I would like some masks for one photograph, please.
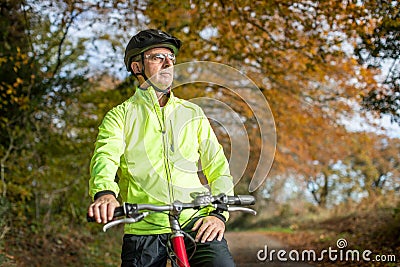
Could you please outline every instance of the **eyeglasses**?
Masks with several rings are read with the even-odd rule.
[[[176,59],[175,54],[171,53],[164,54],[162,53],[155,53],[153,54],[149,54],[145,55],[145,59],[148,59],[150,63],[161,64],[166,60],[166,58],[170,59],[173,63],[174,64],[176,63]]]

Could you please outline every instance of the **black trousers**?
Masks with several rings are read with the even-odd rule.
[[[123,239],[123,243],[121,257],[122,262],[121,267],[164,267],[167,263],[167,245],[169,237],[169,234],[152,235],[134,235],[126,234]],[[229,251],[225,237],[221,241],[215,240],[203,243],[196,243],[196,247],[186,236],[185,241],[188,257],[193,253],[194,249],[196,249],[194,254],[189,261],[191,267],[201,266],[202,267],[231,267],[235,266],[232,256]],[[199,218],[195,218],[183,229],[194,238],[196,236],[196,232],[190,231],[195,222]]]

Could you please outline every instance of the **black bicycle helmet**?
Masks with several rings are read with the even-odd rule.
[[[130,66],[133,60],[137,60],[136,58],[149,49],[159,47],[163,47],[171,49],[176,56],[181,46],[181,41],[177,38],[163,31],[154,29],[140,31],[140,32],[133,36],[126,47],[125,52],[124,61],[127,71],[132,72],[132,70]]]

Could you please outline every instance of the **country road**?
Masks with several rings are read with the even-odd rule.
[[[265,246],[267,246],[269,251],[274,250],[287,249],[288,247],[280,241],[274,237],[262,232],[226,232],[225,237],[228,242],[229,247],[233,256],[238,267],[259,267],[263,266],[274,267],[312,267],[312,265],[306,263],[296,262],[280,262],[276,259],[272,261],[262,261],[258,260],[257,255],[258,251],[263,250],[265,251]],[[264,253],[260,253],[261,256],[264,256]]]

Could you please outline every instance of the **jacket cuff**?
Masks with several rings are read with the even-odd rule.
[[[225,216],[224,216],[219,212],[218,212],[215,210],[214,210],[210,212],[209,216],[213,216],[218,218],[224,222],[225,223],[226,223],[226,219]]]
[[[93,199],[95,200],[104,195],[114,195],[112,196],[116,197],[116,195],[113,191],[109,190],[102,190],[104,191],[100,191],[95,194]]]

